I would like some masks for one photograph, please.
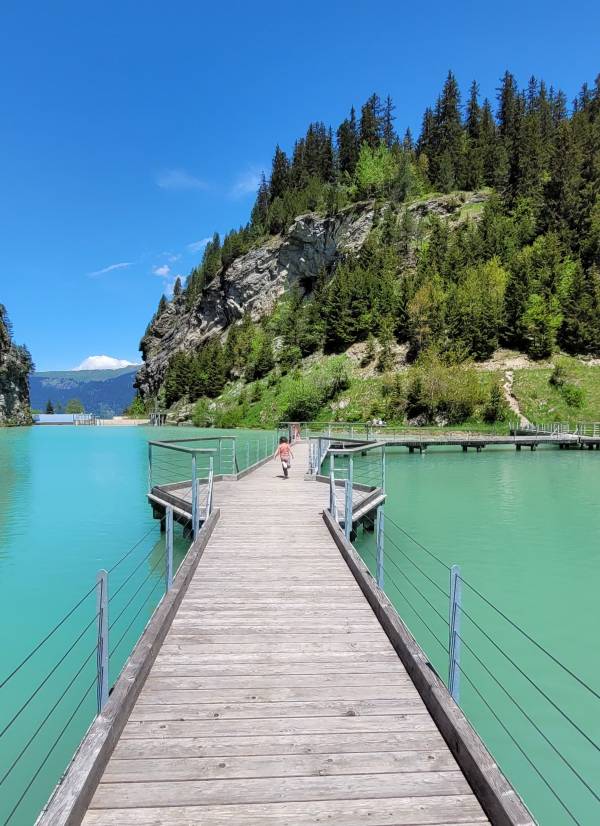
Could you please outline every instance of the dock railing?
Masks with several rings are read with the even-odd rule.
[[[19,663],[4,662],[0,679],[0,741],[2,756],[0,767],[0,823],[7,826],[33,823],[77,748],[86,730],[107,703],[109,694],[137,641],[172,587],[175,575],[193,543],[192,517],[174,519],[174,509],[168,506],[159,524],[154,524],[107,569],[100,569],[93,583],[73,605],[55,614],[56,620]],[[213,505],[212,486],[207,508],[210,514]]]
[[[575,666],[562,661],[496,598],[487,593],[485,588],[415,537],[380,507],[375,522],[375,538],[367,530],[356,538],[356,548],[373,580],[388,598],[454,699],[541,823],[588,824],[600,822],[600,696],[600,687],[580,674]],[[329,490],[329,510],[348,540],[353,540],[331,494],[334,478]]]

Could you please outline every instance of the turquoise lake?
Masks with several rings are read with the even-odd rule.
[[[464,581],[461,705],[542,825],[600,823],[599,785],[600,700],[486,603],[482,595],[596,692],[600,693],[600,597],[600,510],[598,506],[600,452],[488,448],[479,454],[439,448],[422,455],[387,450],[386,591],[442,678],[447,676],[448,565],[459,564]],[[0,822],[30,826],[92,718],[96,704],[95,685],[95,577],[99,568],[111,569],[111,649],[118,644],[110,663],[112,684],[164,588],[164,540],[147,504],[147,439],[184,437],[217,432],[161,428],[41,427],[0,431],[0,733]],[[266,451],[273,434],[236,431],[242,467],[248,442],[263,438]],[[374,535],[359,530],[356,545],[374,571]],[[14,676],[9,675],[67,612],[82,603]],[[501,652],[505,652],[551,699],[546,699]],[[179,535],[175,553],[179,561],[189,542]]]

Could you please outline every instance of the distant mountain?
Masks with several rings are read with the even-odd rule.
[[[79,370],[36,372],[30,378],[31,409],[44,411],[50,399],[56,411],[60,406],[64,408],[70,399],[80,399],[86,411],[107,418],[121,414],[134,398],[135,392],[133,383],[138,366],[130,366],[112,370]]]

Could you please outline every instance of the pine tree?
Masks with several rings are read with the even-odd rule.
[[[360,132],[360,142],[365,143],[372,148],[376,148],[382,138],[381,107],[380,99],[377,94],[373,94],[363,106],[361,111]]]
[[[359,151],[359,138],[354,107],[352,107],[349,118],[343,121],[337,131],[338,162],[340,171],[352,175],[357,163]]]
[[[271,201],[274,201],[277,197],[282,198],[286,191],[289,183],[289,161],[284,151],[277,144],[272,163],[272,167],[269,190]]]
[[[51,400],[48,400],[45,409],[46,414],[50,415],[54,414],[54,407]]]
[[[394,125],[395,118],[394,114],[395,107],[391,98],[388,94],[383,108],[382,121],[382,138],[389,150],[397,141],[397,136],[395,132]]]
[[[173,294],[174,298],[178,298],[181,295],[182,291],[182,287],[181,278],[178,276],[175,281],[175,283],[173,289]]]
[[[252,210],[251,217],[251,225],[261,231],[265,231],[267,227],[269,202],[270,202],[270,193],[268,184],[264,172],[261,175],[260,182],[255,203]]]

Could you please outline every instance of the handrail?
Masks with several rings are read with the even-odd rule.
[[[600,692],[560,660],[481,590],[473,585],[456,564],[451,566],[387,515],[385,523],[377,521],[376,551],[366,542],[357,551],[382,590],[396,608],[403,621],[431,658],[431,667],[441,675],[451,695],[468,719],[476,718],[478,727],[490,726],[486,744],[492,753],[501,748],[508,761],[504,737],[519,761],[525,760],[536,797],[529,790],[528,804],[534,803],[547,810],[551,821],[577,824],[600,821],[600,795],[590,767],[600,754],[600,740],[588,733],[569,708],[563,708],[556,695],[557,685],[553,672],[545,679],[531,669],[534,655],[560,671],[582,698],[586,694],[591,702],[600,701]],[[562,787],[548,777],[541,749],[549,750],[552,760],[558,760],[568,774],[568,781]],[[559,715],[562,724],[556,728],[540,725],[540,716],[545,713]],[[502,669],[489,656],[493,648],[501,658]],[[583,797],[588,807],[587,815],[581,816]],[[498,707],[498,691],[505,706]],[[514,774],[508,764],[507,775]],[[461,692],[463,677],[466,690]]]

